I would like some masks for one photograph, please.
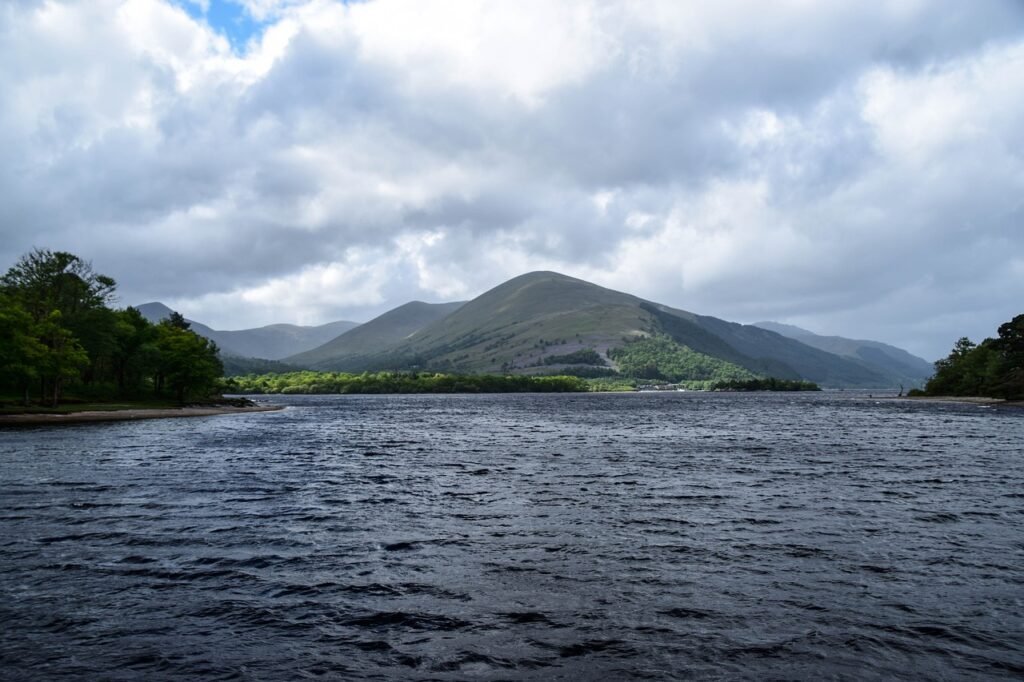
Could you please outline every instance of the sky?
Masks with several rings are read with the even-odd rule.
[[[34,247],[74,252],[117,280],[121,306],[158,300],[216,329],[366,319],[410,300],[466,300],[524,271],[553,270],[683,309],[740,322],[779,320],[822,333],[887,341],[931,360],[944,356],[961,335],[980,341],[1024,308],[1024,2],[1014,0],[813,1],[551,0],[234,0],[14,0],[0,8],[0,270]]]

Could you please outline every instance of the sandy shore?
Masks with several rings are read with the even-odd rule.
[[[263,405],[256,405],[249,407],[219,406],[201,407],[109,410],[105,411],[86,411],[63,414],[34,414],[0,415],[0,426],[67,424],[114,421],[126,421],[148,419],[195,417],[277,411],[283,409],[283,406]]]

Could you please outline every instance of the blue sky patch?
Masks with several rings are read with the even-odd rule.
[[[205,13],[199,3],[188,0],[177,0],[175,3],[195,18],[204,21],[217,32],[227,38],[235,52],[242,52],[250,39],[261,34],[266,24],[257,21],[250,15],[242,5],[228,0],[210,0],[208,9]]]

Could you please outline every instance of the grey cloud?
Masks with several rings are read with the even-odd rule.
[[[702,288],[683,287],[675,276],[638,293],[699,312],[752,321],[772,317],[814,323],[875,329],[896,341],[899,321],[919,332],[951,306],[982,311],[969,318],[970,335],[1012,304],[1006,292],[1022,282],[1007,260],[1020,252],[1022,128],[1008,126],[999,146],[943,149],[927,179],[889,168],[860,109],[858,82],[870,69],[893,68],[898,75],[930,73],[949,60],[968,59],[1024,35],[1024,6],[1013,1],[958,5],[923,3],[919,10],[894,19],[868,4],[776,22],[741,15],[704,51],[664,45],[657,33],[624,22],[616,52],[593,73],[544,93],[534,105],[456,85],[409,88],[402,70],[369,62],[350,37],[329,42],[301,30],[269,72],[246,88],[227,78],[180,93],[169,70],[151,63],[131,64],[113,47],[97,63],[117,70],[127,96],[146,88],[152,94],[155,129],[116,124],[87,144],[78,142],[94,125],[94,113],[58,99],[27,136],[0,130],[0,259],[9,263],[34,245],[75,250],[120,281],[124,299],[185,298],[255,286],[317,264],[342,262],[352,246],[393,257],[403,236],[439,231],[445,238],[425,254],[427,268],[458,271],[469,289],[494,284],[495,273],[474,270],[474,261],[510,243],[543,261],[612,272],[624,247],[663,228],[668,214],[720,183],[763,182],[769,195],[767,210],[808,241],[810,253],[733,264]],[[418,265],[391,259],[383,303],[330,311],[336,317],[364,316],[412,298],[437,299],[420,285]],[[24,78],[42,78],[68,67],[60,55],[20,45],[0,59],[0,89],[13,89]],[[781,141],[741,146],[735,135],[756,109],[772,110],[787,128]],[[8,33],[29,9],[0,15]],[[654,216],[648,226],[624,226],[634,213]],[[945,339],[920,344],[919,352],[937,355]],[[612,193],[603,212],[593,202],[599,192]],[[0,104],[0,123],[14,119],[10,105]],[[637,56],[648,55],[650,68],[637,68]],[[964,319],[948,319],[936,337]],[[446,168],[466,182],[444,180]],[[321,204],[307,225],[299,218]]]

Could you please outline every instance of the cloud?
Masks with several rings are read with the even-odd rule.
[[[263,31],[239,48],[208,22],[216,2],[196,13],[160,0],[103,0],[89,3],[25,2],[0,8],[0,149],[0,260],[10,263],[34,245],[75,251],[118,279],[125,303],[164,299],[214,327],[366,317],[408,300],[466,298],[528,269],[555,269],[691,310],[743,321],[776,318],[831,333],[890,340],[931,358],[943,354],[958,336],[982,337],[1019,310],[1024,201],[1024,8],[1012,1],[959,6],[919,0],[870,7],[858,2],[723,3],[629,2],[504,3],[376,0],[348,5],[327,0],[242,2]]]

